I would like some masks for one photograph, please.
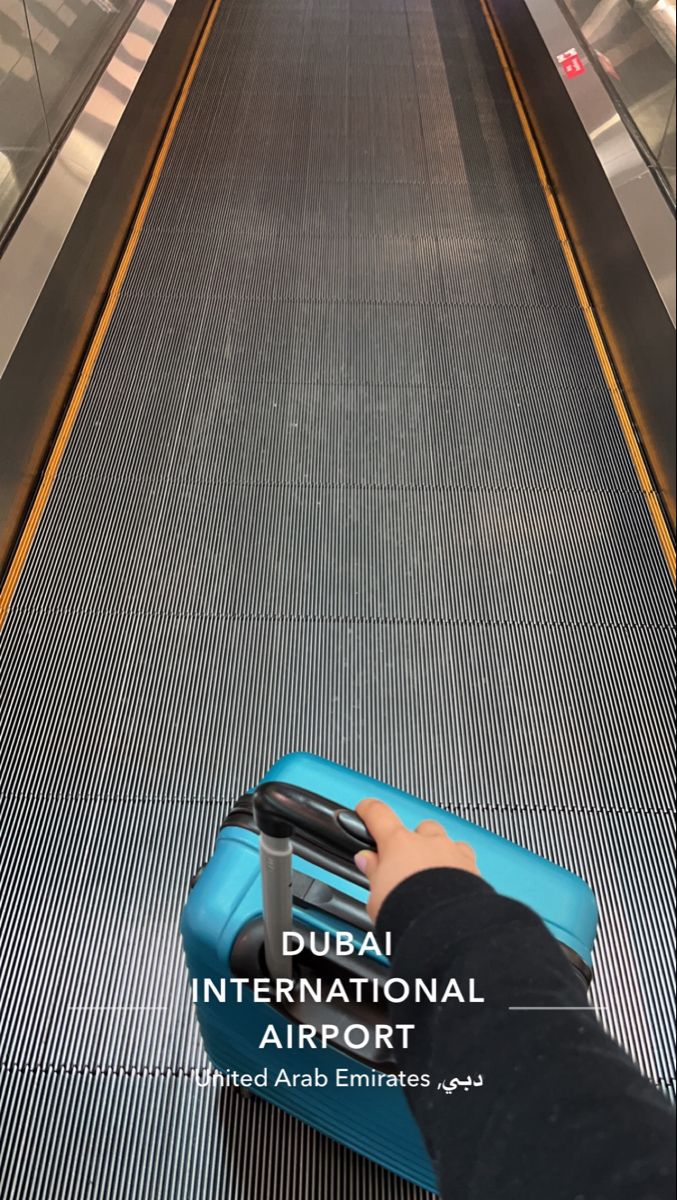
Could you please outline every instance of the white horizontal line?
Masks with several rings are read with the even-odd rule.
[[[600,1006],[583,1005],[579,1006],[509,1006],[509,1011],[607,1011],[607,1006]]]

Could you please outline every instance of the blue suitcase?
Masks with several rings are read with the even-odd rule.
[[[315,756],[299,753],[280,758],[258,786],[235,804],[217,838],[214,854],[194,880],[182,915],[181,928],[193,998],[207,1055],[226,1081],[259,1094],[323,1132],[414,1183],[434,1191],[436,1185],[430,1161],[399,1084],[393,1078],[396,1068],[390,1052],[370,1041],[355,1048],[353,1029],[369,1029],[375,1013],[370,1005],[318,1004],[316,997],[297,1002],[295,990],[266,1002],[265,980],[291,976],[288,957],[280,966],[280,932],[286,927],[309,940],[310,930],[320,943],[325,934],[352,930],[357,950],[374,941],[366,911],[364,883],[351,858],[370,838],[353,809],[366,795],[384,800],[411,829],[432,814],[452,836],[473,846],[481,874],[497,891],[525,903],[539,914],[587,984],[591,973],[591,951],[597,923],[597,906],[591,889],[576,875],[488,831],[399,790]],[[371,988],[386,975],[386,963],[377,946],[370,953],[342,960],[334,953],[321,958],[304,952],[294,959],[294,975],[308,979],[309,993],[325,979],[366,972]],[[328,1034],[325,1046],[298,1045],[297,1034],[311,1029]]]

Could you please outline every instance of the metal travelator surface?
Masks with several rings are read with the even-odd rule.
[[[657,1086],[674,1089],[671,1030],[674,599],[671,582],[478,0],[222,0],[110,326],[0,638],[2,864],[2,1196],[378,1198],[413,1196],[414,1190],[259,1101],[196,1083],[193,1072],[206,1066],[184,979],[177,923],[191,873],[208,856],[227,805],[285,750],[315,751],[452,808],[582,873],[594,887],[602,906],[593,998],[606,1022]]]

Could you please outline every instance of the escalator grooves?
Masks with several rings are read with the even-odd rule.
[[[7,1134],[0,1169],[2,1196],[212,1197],[422,1200],[423,1194],[271,1107],[218,1087],[198,1088],[190,1072],[207,1066],[188,994],[177,923],[190,878],[207,856],[229,805],[282,754],[295,748],[320,753],[454,810],[584,875],[599,896],[602,915],[592,998],[608,1026],[657,1086],[675,1091],[671,1029],[674,812],[674,591],[482,12],[475,0],[222,0],[164,163],[129,269],[0,636],[0,846],[11,902],[0,919],[0,1105]]]

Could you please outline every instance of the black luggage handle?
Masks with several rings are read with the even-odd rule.
[[[284,953],[285,935],[293,927],[292,894],[293,882],[292,859],[292,839],[295,831],[301,834],[306,841],[322,850],[328,850],[346,869],[353,866],[352,859],[360,849],[375,848],[375,843],[357,814],[325,798],[292,785],[271,781],[260,786],[253,794],[253,812],[260,833],[259,848],[261,866],[265,962],[272,978],[290,978],[291,970]]]
[[[377,845],[357,813],[321,796],[290,784],[272,781],[261,785],[253,794],[253,810],[260,832],[274,838],[291,838],[295,831],[302,833],[314,843],[332,850],[334,854],[352,862],[355,854],[364,849],[375,850]]]

